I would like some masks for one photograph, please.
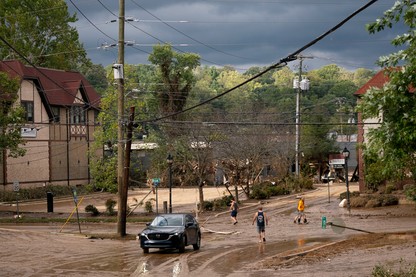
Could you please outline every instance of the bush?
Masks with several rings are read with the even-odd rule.
[[[114,208],[117,203],[115,200],[111,199],[107,199],[105,204],[107,213],[110,215],[115,215],[115,213]]]
[[[204,201],[202,205],[202,209],[205,210],[210,211],[214,211],[220,209],[222,209],[230,205],[232,197],[231,195],[226,195],[228,196],[224,196],[220,199],[215,199],[212,201]],[[199,209],[199,206],[198,207]]]
[[[372,275],[370,276],[377,277],[412,277],[416,276],[416,263],[406,262],[405,261],[401,259],[399,268],[396,270],[394,270],[385,266],[381,265],[377,265],[373,268]]]
[[[93,214],[91,215],[93,216],[97,216],[99,215],[99,211],[98,210],[95,206],[90,204],[91,205],[87,205],[85,208],[85,212]]]
[[[350,192],[350,199],[354,198],[352,197],[356,197],[360,196],[360,192],[356,191],[352,191],[354,192]],[[340,200],[345,199],[347,199],[347,193],[346,191],[340,194]]]
[[[390,194],[394,191],[396,190],[396,186],[393,184],[387,184],[385,188],[385,192],[386,194]]]
[[[373,198],[371,199],[369,199],[366,204],[365,207],[368,208],[380,207],[381,205],[381,201],[380,203],[379,199]]]
[[[383,166],[381,162],[380,161],[366,162],[365,179],[367,188],[373,191],[377,191],[379,186],[383,184],[386,178],[382,175],[383,170]]]
[[[255,199],[266,199],[270,198],[271,193],[270,192],[269,187],[267,184],[263,183],[256,185],[253,186],[250,194],[250,198]]]
[[[286,188],[286,184],[284,183],[276,185],[277,184],[273,183],[267,181],[259,184],[253,185],[252,188],[250,195],[250,198],[259,200],[262,199],[267,199],[273,196],[283,195],[290,194],[290,190]]]
[[[405,185],[404,190],[404,192],[407,198],[411,200],[416,202],[416,185]]]
[[[202,206],[202,210],[208,211],[212,211],[214,206],[214,205],[213,201],[203,201]],[[198,203],[198,209],[201,210],[200,203]]]
[[[71,196],[73,195],[72,191],[73,187],[69,186],[61,186],[45,185],[47,186],[40,187],[28,188],[24,188],[19,190],[19,200],[46,199],[47,192],[51,192],[55,197],[60,196]],[[11,202],[16,201],[16,192],[12,191],[6,191],[2,190],[0,193],[0,202]],[[79,186],[76,187],[78,195],[85,194],[89,192],[87,186]]]
[[[381,197],[381,201],[380,201],[382,206],[385,206],[398,205],[399,201],[398,197],[397,197],[393,195],[384,195]]]
[[[350,203],[351,207],[365,207],[366,203],[367,205],[368,199],[367,197],[357,196],[358,197],[354,197],[350,199]]]
[[[313,179],[307,177],[301,176],[298,177],[294,176],[288,176],[282,181],[285,183],[285,187],[288,191],[296,193],[301,192],[305,190],[310,190],[314,188],[313,185]]]
[[[149,200],[145,202],[145,204],[144,208],[147,213],[153,213],[153,207],[152,202],[153,201]]]
[[[393,195],[375,195],[363,196],[359,196],[359,195],[358,191],[357,193],[353,193],[350,199],[351,208],[352,207],[358,207],[373,208],[382,206],[386,206],[397,205],[399,201],[398,197],[397,197]],[[345,196],[345,197],[340,199],[345,199],[346,197],[344,194],[344,192],[341,197]]]

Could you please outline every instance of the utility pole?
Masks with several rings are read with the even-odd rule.
[[[118,51],[118,62],[117,66],[119,71],[119,78],[117,78],[118,92],[118,99],[117,103],[118,115],[118,123],[117,146],[118,150],[117,161],[117,172],[118,194],[118,209],[117,232],[120,236],[126,236],[126,222],[127,194],[127,188],[124,187],[125,182],[123,181],[124,167],[124,147],[125,145],[123,140],[124,118],[124,50],[125,4],[125,0],[119,0],[119,28]]]
[[[131,151],[132,139],[134,120],[135,111],[135,107],[130,107],[130,113],[129,120],[127,126],[126,150],[125,153],[124,164],[123,187],[123,191],[119,193],[122,197],[119,198],[122,200],[123,205],[123,209],[121,217],[123,220],[124,228],[124,230],[126,225],[127,209],[127,205],[128,187],[129,183],[130,163]]]
[[[299,74],[297,83],[296,86],[294,81],[294,88],[297,89],[296,94],[296,121],[295,128],[296,126],[295,135],[295,173],[298,178],[300,174],[299,154],[300,142],[300,95],[302,90],[306,90],[309,89],[309,83],[306,84],[302,78],[302,72],[303,60],[307,58],[313,59],[312,58],[314,57],[309,57],[301,55],[297,55],[297,59],[299,59]]]

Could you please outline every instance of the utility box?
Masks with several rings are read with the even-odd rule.
[[[123,64],[113,64],[112,68],[114,69],[114,79],[124,79],[123,66]]]

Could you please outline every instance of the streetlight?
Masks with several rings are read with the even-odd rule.
[[[349,190],[348,173],[348,160],[350,153],[350,152],[345,146],[344,149],[342,152],[343,158],[344,156],[345,164],[345,176],[347,192],[347,208],[350,213],[350,194]]]
[[[172,168],[173,158],[171,154],[169,153],[167,158],[167,162],[169,167],[169,213],[172,213]]]

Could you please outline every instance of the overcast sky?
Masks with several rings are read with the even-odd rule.
[[[136,20],[125,24],[125,40],[134,42],[134,46],[125,46],[125,64],[148,64],[148,57],[153,45],[166,42],[172,44],[176,51],[191,52],[201,55],[201,64],[212,66],[230,65],[242,71],[252,66],[266,66],[276,63],[330,29],[369,1],[361,0],[144,0],[125,0],[125,15]],[[315,58],[304,61],[304,65],[311,70],[327,64],[335,64],[350,70],[358,68],[378,69],[375,63],[379,56],[386,55],[397,50],[391,46],[390,42],[392,38],[407,31],[402,25],[371,36],[365,28],[366,24],[374,21],[393,5],[393,0],[380,0],[352,19],[339,29],[305,51],[301,54]],[[117,19],[119,13],[118,0],[66,0],[71,14],[76,12],[79,20],[75,25],[90,59],[97,64],[105,65],[116,63],[118,58],[117,47],[100,47],[118,42],[118,22],[109,22]],[[294,69],[298,62],[294,61],[288,65]]]

